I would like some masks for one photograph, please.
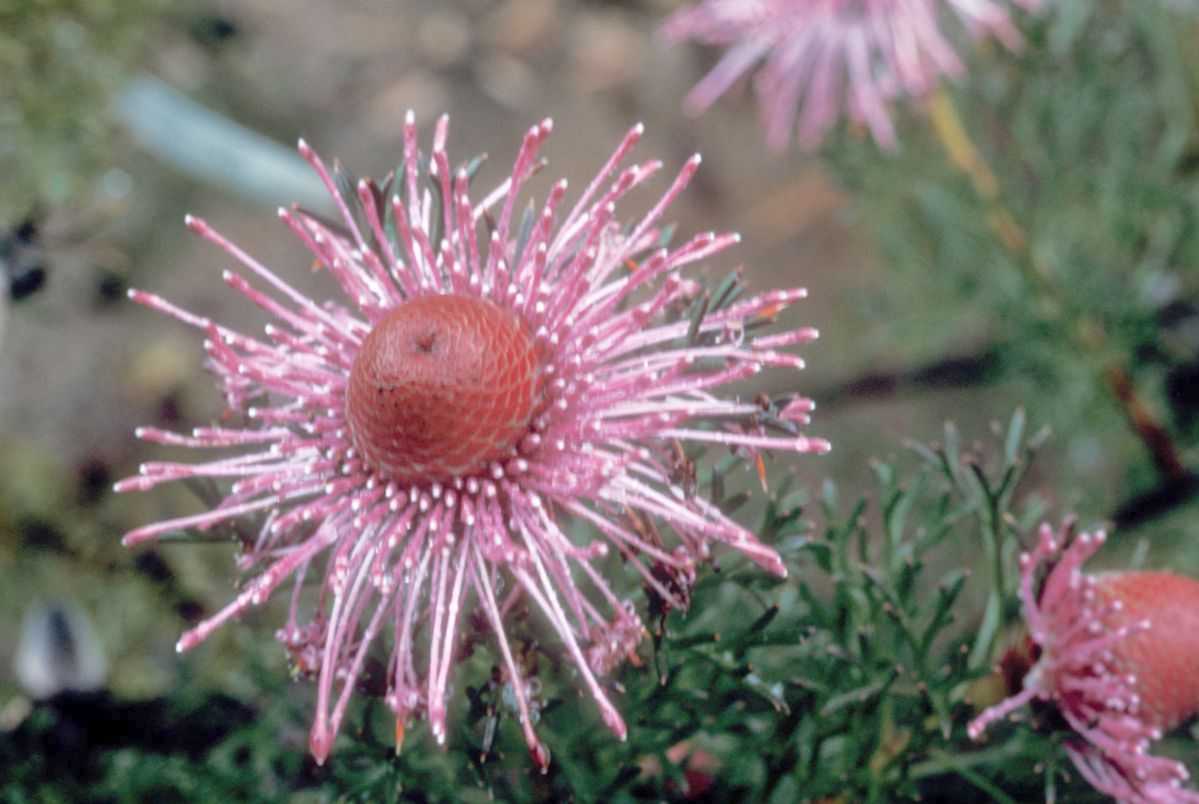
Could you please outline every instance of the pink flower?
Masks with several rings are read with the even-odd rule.
[[[844,113],[853,122],[865,124],[880,147],[893,148],[897,141],[888,106],[897,99],[927,95],[943,77],[957,78],[965,69],[948,32],[948,17],[954,16],[970,37],[994,36],[1010,49],[1019,48],[1023,39],[1011,19],[1010,6],[1015,3],[1028,9],[1039,7],[1041,0],[703,0],[697,6],[678,12],[666,22],[662,31],[671,41],[695,40],[727,49],[717,66],[692,90],[685,102],[691,112],[703,111],[743,76],[756,70],[755,87],[764,116],[769,147],[782,151],[795,128],[801,147],[814,149]]]
[[[1189,775],[1181,763],[1149,754],[1149,744],[1199,711],[1199,678],[1194,671],[1199,661],[1199,582],[1184,576],[1157,572],[1081,574],[1081,565],[1105,542],[1105,533],[1081,534],[1067,545],[1074,524],[1068,521],[1056,537],[1050,525],[1042,525],[1036,550],[1022,555],[1020,592],[1031,639],[1040,655],[1023,680],[1022,692],[985,711],[967,726],[970,736],[977,741],[989,725],[1033,701],[1051,701],[1077,736],[1065,746],[1077,770],[1095,789],[1124,803],[1199,802],[1199,793],[1180,787]],[[1053,560],[1037,595],[1034,581],[1042,565]]]
[[[657,222],[699,167],[692,157],[643,219],[626,228],[616,220],[616,202],[661,169],[657,161],[617,169],[643,133],[635,126],[568,212],[565,180],[553,185],[540,211],[520,214],[516,201],[552,128],[548,120],[528,131],[509,178],[480,202],[470,200],[467,168],[452,169],[445,148],[449,119],[439,119],[428,159],[419,153],[411,112],[404,129],[404,169],[384,191],[364,180],[349,198],[305,142],[299,145],[341,210],[343,232],[300,210],[280,210],[281,219],[335,277],[352,306],[311,300],[196,218],[189,228],[233,256],[247,274],[225,271],[224,281],[275,318],[263,339],[250,337],[136,289],[130,297],[204,331],[207,363],[220,382],[234,421],[181,434],[143,427],[137,435],[158,444],[227,451],[202,463],[152,462],[116,486],[119,491],[150,489],[161,482],[189,478],[229,479],[231,491],[213,510],[138,528],[124,537],[131,546],[181,528],[207,529],[255,514],[263,518],[258,538],[246,540],[241,566],[259,572],[226,608],[181,636],[178,648],[186,651],[291,578],[291,615],[279,634],[300,672],[318,677],[318,702],[309,745],[316,759],[325,760],[379,633],[394,632],[384,676],[399,735],[410,716],[426,716],[436,738],[444,744],[451,671],[465,616],[490,626],[533,758],[544,768],[549,755],[534,733],[529,686],[503,626],[527,606],[549,625],[608,726],[623,739],[626,728],[601,679],[637,647],[645,631],[632,604],[617,597],[599,561],[613,546],[666,605],[685,606],[693,571],[715,541],[728,544],[773,573],[786,574],[778,554],[691,489],[681,441],[732,449],[824,452],[829,444],[798,432],[811,405],[793,399],[748,403],[719,391],[768,367],[799,369],[803,361],[786,349],[817,337],[809,327],[764,334],[761,328],[805,294],[801,288],[710,301],[705,316],[692,315],[702,288],[682,274],[737,241],[737,234],[700,234],[675,249],[664,248]],[[324,579],[312,600],[302,590],[308,571],[323,561]],[[592,539],[562,528],[567,517],[590,527]]]

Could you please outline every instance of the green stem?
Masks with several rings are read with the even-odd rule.
[[[1019,742],[1014,740],[993,747],[952,755],[936,749],[930,750],[929,758],[910,767],[909,777],[914,781],[941,775],[948,772],[957,772],[961,769],[998,764],[1022,753],[1024,748]]]
[[[968,781],[991,797],[994,801],[1009,804],[1016,804],[1015,800],[986,778],[973,770],[975,766],[994,763],[1019,752],[1012,742],[998,748],[972,752],[962,756],[953,756],[938,750],[932,751],[928,760],[912,766],[908,775],[913,781],[949,773],[955,773]]]

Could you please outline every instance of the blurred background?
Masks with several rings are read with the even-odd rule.
[[[797,390],[819,402],[811,432],[833,441],[833,453],[785,468],[810,490],[834,476],[848,496],[869,490],[868,460],[902,453],[905,439],[935,440],[950,419],[967,443],[984,439],[1017,408],[1054,432],[1026,483],[1047,510],[1118,525],[1110,557],[1199,573],[1194,467],[1199,466],[1199,312],[1195,204],[1199,204],[1195,24],[1187,14],[1152,3],[1061,3],[1042,19],[1020,18],[1030,45],[1017,55],[985,43],[968,54],[969,77],[951,90],[969,129],[1001,178],[1035,255],[1056,275],[1072,319],[1047,310],[988,230],[985,205],[944,153],[919,108],[896,109],[902,140],[897,154],[880,154],[863,132],[846,127],[817,154],[769,152],[751,93],[734,93],[697,119],[682,114],[681,99],[719,55],[696,45],[667,47],[655,31],[678,0],[456,0],[444,2],[10,0],[0,3],[0,535],[0,792],[9,801],[136,800],[164,791],[186,797],[335,798],[344,792],[336,770],[315,768],[305,753],[312,686],[288,683],[283,650],[272,641],[282,610],[264,606],[183,658],[173,651],[178,633],[227,601],[234,591],[233,549],[222,543],[121,548],[120,535],[137,524],[197,510],[185,488],[115,497],[110,486],[155,452],[131,435],[139,423],[185,430],[218,416],[222,401],[203,371],[197,334],[126,300],[128,287],[149,288],[188,309],[254,332],[260,315],[219,281],[230,259],[186,232],[183,214],[198,214],[257,258],[319,297],[336,290],[275,216],[280,204],[329,205],[293,146],[299,136],[356,173],[381,178],[398,163],[403,114],[414,108],[424,138],[440,113],[449,113],[451,160],[488,153],[478,187],[502,181],[526,129],[548,115],[555,121],[535,195],[560,175],[582,188],[630,125],[645,122],[640,158],[661,157],[671,172],[695,151],[704,155],[701,173],[668,215],[682,231],[737,230],[744,240],[707,268],[716,280],[741,263],[751,289],[801,284],[811,291],[794,318],[821,331],[800,377],[775,377],[770,391]],[[1182,463],[1178,471],[1161,467],[1112,386],[1097,379],[1115,360]],[[1108,336],[1095,352],[1073,349],[1062,328],[1094,326]]]

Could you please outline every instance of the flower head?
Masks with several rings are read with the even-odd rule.
[[[803,362],[787,349],[817,336],[808,327],[762,334],[778,313],[806,294],[797,288],[739,299],[732,283],[709,295],[683,273],[738,240],[735,234],[702,233],[676,248],[665,248],[659,220],[699,167],[693,157],[643,218],[626,228],[616,221],[616,202],[660,170],[658,161],[618,168],[642,134],[634,127],[573,206],[564,212],[567,182],[554,183],[542,207],[519,214],[517,200],[552,126],[548,120],[528,131],[508,179],[479,202],[470,198],[470,165],[452,169],[445,148],[449,120],[439,120],[428,158],[419,152],[413,115],[404,124],[404,168],[381,186],[362,180],[351,195],[303,141],[299,149],[327,186],[343,218],[338,226],[298,209],[280,211],[282,220],[336,278],[351,305],[309,299],[197,218],[187,219],[192,230],[236,258],[247,274],[225,271],[225,282],[274,317],[263,338],[251,337],[137,289],[131,298],[204,331],[208,366],[218,378],[234,421],[181,434],[143,427],[139,437],[161,444],[226,451],[207,463],[149,462],[117,490],[141,490],[182,478],[228,478],[232,489],[211,511],[137,528],[124,538],[130,546],[180,528],[206,529],[256,514],[263,520],[258,536],[245,539],[241,565],[258,573],[226,608],[182,635],[182,651],[292,579],[291,617],[278,633],[299,671],[318,678],[318,703],[309,746],[319,761],[326,757],[379,634],[394,633],[383,674],[399,734],[411,716],[425,716],[439,741],[445,742],[450,672],[467,611],[492,630],[526,739],[536,761],[544,767],[549,755],[534,733],[528,680],[505,633],[505,621],[526,607],[541,613],[612,731],[623,737],[626,729],[601,680],[639,645],[644,629],[633,605],[619,597],[604,573],[601,558],[614,547],[664,605],[685,607],[692,575],[714,541],[730,545],[773,573],[786,574],[778,554],[692,489],[684,442],[737,450],[825,451],[828,443],[799,433],[812,404],[798,398],[745,402],[719,391],[768,367],[799,368]],[[310,568],[323,564],[325,576],[313,601],[301,589]],[[567,517],[592,526],[590,540],[562,528]]]
[[[953,16],[971,37],[994,36],[1011,49],[1023,43],[1010,15],[1012,3],[1031,9],[1040,5],[1040,0],[703,0],[697,6],[677,12],[664,26],[664,34],[673,41],[692,39],[727,49],[719,63],[690,93],[685,103],[693,113],[704,110],[744,75],[756,70],[755,87],[765,119],[769,146],[782,151],[795,130],[802,148],[815,148],[844,113],[852,121],[866,125],[879,146],[894,148],[896,136],[889,110],[890,103],[905,97],[927,95],[943,77],[958,77],[964,66],[950,37],[947,18]]]
[[[1028,627],[1039,657],[1024,679],[1022,692],[987,710],[968,725],[970,736],[977,740],[989,725],[1034,700],[1051,701],[1077,735],[1066,748],[1079,773],[1096,789],[1123,802],[1199,802],[1199,793],[1180,787],[1189,776],[1181,763],[1148,754],[1149,744],[1199,711],[1199,581],[1164,572],[1081,574],[1080,567],[1105,541],[1105,533],[1082,534],[1067,544],[1073,524],[1068,522],[1057,536],[1048,524],[1042,526],[1035,551],[1021,556],[1021,595]],[[1056,560],[1045,575],[1038,595],[1034,590],[1036,576],[1043,564]]]

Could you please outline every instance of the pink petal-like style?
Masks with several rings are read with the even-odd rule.
[[[724,301],[697,317],[701,284],[684,274],[739,240],[736,234],[703,233],[672,249],[662,245],[661,217],[698,170],[699,156],[689,159],[643,218],[625,227],[615,218],[618,201],[661,170],[655,161],[620,167],[643,133],[634,126],[572,207],[566,208],[567,182],[553,184],[540,210],[518,211],[517,200],[529,176],[543,165],[538,152],[552,129],[548,119],[528,130],[509,178],[481,201],[472,201],[466,167],[451,170],[445,147],[449,119],[440,118],[428,156],[418,151],[416,122],[410,112],[403,129],[404,165],[386,198],[366,180],[347,198],[321,159],[303,141],[298,148],[326,185],[341,214],[336,227],[300,209],[280,210],[280,217],[338,282],[349,303],[311,300],[199,219],[187,218],[191,230],[231,255],[241,268],[224,272],[225,283],[273,317],[263,337],[253,337],[183,310],[147,290],[131,291],[132,299],[203,331],[207,367],[215,374],[230,409],[221,424],[182,434],[141,427],[139,437],[162,445],[223,451],[209,462],[149,462],[116,490],[144,490],[177,479],[206,478],[230,483],[227,496],[209,511],[140,527],[124,537],[131,546],[178,529],[210,529],[252,516],[262,523],[255,537],[245,536],[239,568],[258,571],[228,606],[183,635],[178,649],[188,650],[287,582],[291,585],[291,616],[278,634],[299,673],[318,678],[317,707],[309,748],[320,762],[327,757],[375,646],[384,631],[393,633],[385,667],[386,701],[396,714],[398,736],[410,717],[426,717],[438,742],[446,742],[450,674],[468,622],[489,625],[532,757],[543,768],[550,754],[534,733],[535,706],[520,654],[506,635],[505,621],[528,609],[554,630],[562,652],[608,726],[623,739],[626,728],[602,680],[636,649],[646,630],[632,604],[620,598],[604,573],[612,547],[667,606],[686,607],[695,570],[716,542],[729,545],[774,574],[786,575],[780,555],[695,492],[683,444],[733,451],[825,452],[829,443],[800,433],[813,403],[795,396],[765,405],[719,392],[768,368],[795,369],[801,364],[788,349],[817,337],[810,327],[770,332],[777,314],[806,295],[794,288]],[[498,306],[530,336],[540,360],[539,403],[524,432],[486,464],[450,477],[398,479],[356,448],[346,407],[349,375],[368,333],[398,305],[428,296],[453,296],[456,307]],[[323,566],[319,590],[305,591],[304,579]]]
[[[744,76],[754,73],[754,86],[764,118],[770,148],[784,150],[794,133],[802,149],[814,149],[843,116],[868,128],[878,145],[891,150],[897,142],[889,106],[902,98],[926,96],[944,77],[957,78],[965,68],[952,38],[951,23],[974,39],[991,35],[1012,50],[1024,42],[1010,15],[1012,4],[1034,11],[1043,0],[704,0],[675,14],[663,24],[663,36],[674,42],[692,40],[724,49],[724,56],[687,96],[684,106],[694,114],[706,109]]]
[[[1106,541],[1104,532],[1084,533],[1071,540],[1074,523],[1068,520],[1057,534],[1049,524],[1041,525],[1037,547],[1021,556],[1020,595],[1031,640],[1041,653],[1023,680],[1023,691],[988,709],[968,724],[968,734],[978,741],[989,726],[1037,700],[1051,703],[1061,714],[1075,734],[1065,747],[1079,773],[1097,790],[1118,800],[1135,804],[1166,804],[1170,802],[1199,802],[1199,793],[1181,786],[1190,776],[1182,763],[1148,753],[1151,743],[1160,738],[1159,717],[1147,710],[1138,691],[1138,676],[1122,656],[1124,647],[1154,627],[1154,622],[1121,618],[1122,602],[1104,591],[1105,575],[1083,575],[1080,567]],[[1038,586],[1039,572],[1048,565],[1042,581]]]

